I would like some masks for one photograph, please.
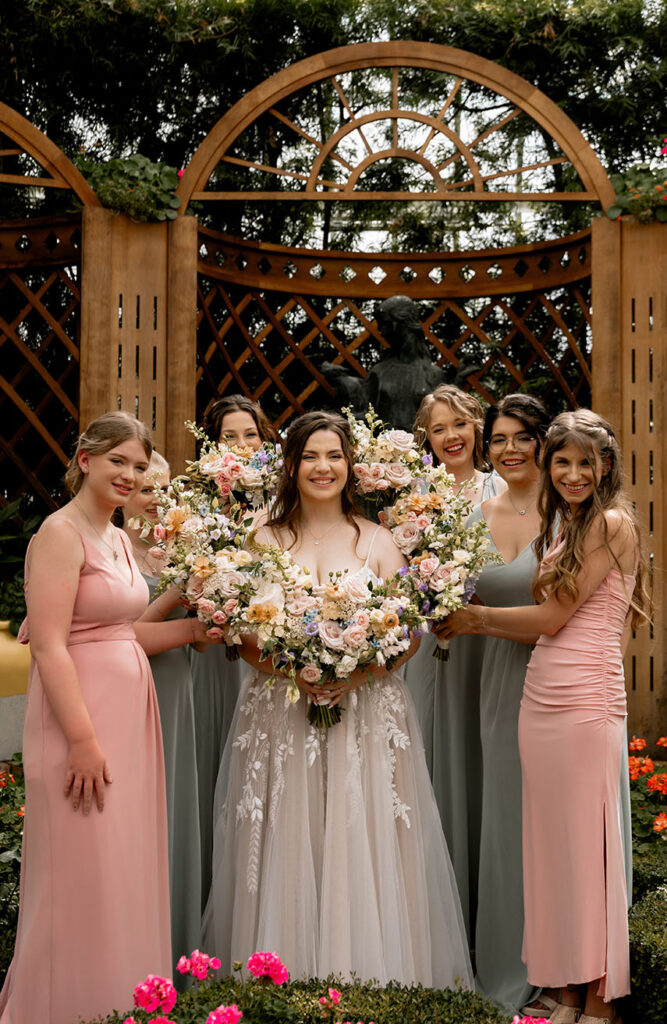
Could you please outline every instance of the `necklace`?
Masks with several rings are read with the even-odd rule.
[[[110,542],[104,538],[104,536],[97,530],[82,504],[74,497],[73,501],[80,509],[94,532],[106,547],[110,549],[112,553],[114,561],[118,561],[118,554],[112,541]]]
[[[508,488],[507,494],[510,502],[514,510],[521,516],[525,516],[530,507],[533,505],[535,498],[531,501],[523,508],[517,508],[514,502]]]
[[[336,526],[340,525],[340,523],[336,522],[329,527],[324,533],[317,537],[315,535],[305,522],[302,523],[303,528],[310,534],[313,539],[315,546],[319,546],[321,542],[334,528]]]

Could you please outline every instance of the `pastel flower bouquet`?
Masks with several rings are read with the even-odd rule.
[[[195,424],[188,421],[185,425],[194,435],[200,443],[200,454],[198,459],[187,463],[186,473],[189,479],[211,490],[214,496],[224,500],[235,500],[254,509],[267,505],[275,495],[283,463],[281,446],[264,441],[258,450],[227,445],[224,441],[214,442]]]
[[[472,507],[461,487],[454,486],[454,479],[441,467],[432,467],[421,476],[419,488],[401,496],[393,505],[386,507],[380,514],[381,521],[388,527],[398,548],[409,559],[408,566],[400,571],[403,591],[430,622],[436,622],[467,603],[472,597],[478,577],[485,565],[499,558],[489,550],[488,530],[483,520],[466,526],[466,521]],[[448,659],[448,642],[439,640],[434,655],[441,660]]]
[[[362,497],[385,504],[396,500],[399,495],[413,487],[415,482],[432,462],[432,457],[419,448],[412,434],[403,430],[390,429],[375,415],[374,407],[370,406],[363,420],[357,420],[349,408],[344,408],[353,437],[355,449],[355,463],[354,467],[357,489]]]

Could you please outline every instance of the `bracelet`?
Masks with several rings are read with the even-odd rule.
[[[190,643],[195,643],[195,618],[190,616],[191,638]]]
[[[487,607],[482,604],[480,617],[481,619],[481,632],[486,633],[488,627],[487,614]]]

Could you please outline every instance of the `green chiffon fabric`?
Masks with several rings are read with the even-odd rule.
[[[174,966],[181,955],[188,954],[199,946],[201,927],[201,866],[193,688],[188,652],[184,646],[150,656],[149,660],[158,700],[164,751],[167,805],[172,947]],[[152,598],[159,580],[143,573]],[[182,989],[188,983],[176,971],[173,976],[178,987]],[[179,607],[170,615],[172,619],[184,617],[185,611]]]

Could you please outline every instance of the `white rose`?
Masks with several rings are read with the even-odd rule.
[[[403,453],[408,453],[414,447],[414,434],[405,431],[396,429],[387,431],[384,435],[381,435],[382,439],[396,451]]]
[[[458,564],[462,565],[468,562],[471,556],[469,552],[465,550],[461,549],[457,549],[452,552],[452,559]]]
[[[319,636],[324,644],[334,650],[342,650],[345,644],[344,637],[344,631],[338,622],[334,620],[325,620],[320,624],[319,631]]]
[[[363,604],[369,599],[369,589],[367,584],[357,576],[350,576],[345,582],[345,590],[348,596],[354,603]]]
[[[407,556],[418,547],[422,536],[422,532],[414,521],[407,521],[392,529],[392,536],[397,547]]]
[[[249,599],[249,607],[254,605],[265,604],[273,606],[279,610],[283,609],[285,601],[285,596],[282,587],[276,583],[263,583],[254,596]],[[240,573],[236,574],[243,579]]]
[[[250,489],[257,489],[261,487],[263,482],[261,471],[255,467],[247,466],[244,469],[242,474],[239,479],[240,484],[245,488]]]
[[[357,666],[357,659],[349,655],[345,655],[336,667],[335,673],[338,678],[342,678],[350,675],[354,671]]]
[[[241,588],[246,582],[246,577],[241,573],[235,570],[231,570],[226,572],[218,574],[218,591],[223,597],[230,598],[236,596]]]

